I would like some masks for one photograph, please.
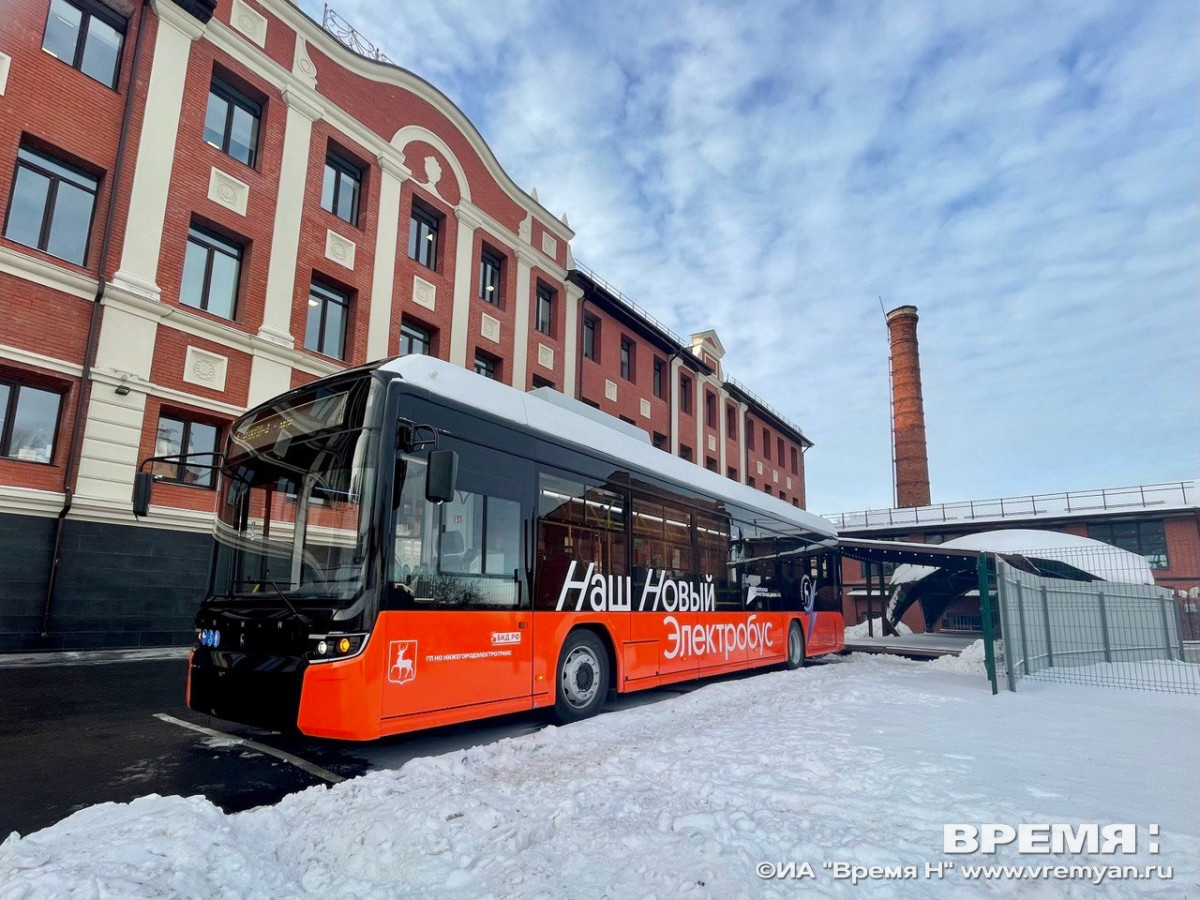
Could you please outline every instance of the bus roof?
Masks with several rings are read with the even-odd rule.
[[[405,381],[456,403],[486,412],[558,441],[574,445],[585,451],[598,452],[620,459],[643,471],[698,488],[709,494],[738,505],[763,512],[825,537],[836,538],[837,531],[828,520],[658,449],[598,420],[593,416],[584,416],[458,366],[429,356],[407,355],[384,361],[379,370],[398,374]]]

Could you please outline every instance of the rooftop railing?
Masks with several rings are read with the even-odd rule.
[[[881,528],[910,525],[936,525],[983,520],[1061,516],[1101,511],[1111,512],[1146,509],[1200,506],[1200,491],[1195,480],[1118,488],[1021,496],[1008,498],[937,504],[922,507],[885,509],[825,515],[839,529]]]
[[[573,266],[633,313],[659,330],[685,350],[691,347],[691,342],[684,339],[643,307],[633,301],[587,266],[576,259]],[[733,386],[779,422],[798,434],[803,435],[802,430],[774,407],[766,402],[757,394],[735,379],[726,379],[727,383]]]
[[[800,426],[794,423],[765,401],[758,395],[749,389],[742,383],[734,379],[727,379],[727,383],[734,386],[741,392],[749,397],[756,405],[764,410],[781,423],[794,431],[798,434],[803,435]]]
[[[665,334],[683,348],[690,347],[690,342],[685,340],[661,321],[650,313],[646,309],[627,297],[619,290],[597,274],[589,267],[575,259],[574,267],[628,309]]]
[[[328,33],[352,51],[366,58],[395,65],[391,59],[352,26],[326,3],[323,10],[322,28]]]

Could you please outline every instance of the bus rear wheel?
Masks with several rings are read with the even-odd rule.
[[[799,622],[794,620],[790,624],[788,635],[786,669],[791,670],[797,669],[803,666],[805,662],[805,651],[803,634]]]
[[[555,714],[559,722],[564,724],[580,720],[597,714],[607,698],[610,677],[607,652],[599,638],[592,631],[582,630],[569,634],[561,652],[557,668]]]

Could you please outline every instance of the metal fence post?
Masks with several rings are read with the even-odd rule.
[[[1098,607],[1100,616],[1105,660],[1107,662],[1112,662],[1112,656],[1110,639],[1104,593],[1101,589],[1097,594]]]
[[[1048,608],[1048,591],[1044,584],[1040,589],[1042,605],[1043,621],[1046,638],[1046,645],[1047,663],[1049,667],[1054,668],[1054,663],[1051,634],[1051,626]]]
[[[1173,598],[1170,601],[1166,600],[1160,600],[1160,609],[1164,638],[1164,647],[1168,660],[1173,659],[1173,643],[1171,639],[1167,609],[1167,602],[1174,603]]]
[[[982,624],[985,647],[985,666],[987,675],[990,682],[993,695],[998,694],[998,688],[995,659],[994,642],[994,635],[992,625],[992,607],[988,587],[989,574],[986,555],[981,552],[977,560],[977,574],[980,599]]]
[[[1177,625],[1177,643],[1178,659],[1182,662],[1188,662],[1184,650],[1184,637],[1183,618],[1184,612],[1183,605],[1176,602],[1175,598],[1171,597],[1171,602]]]
[[[1024,611],[1023,594],[1023,588],[1021,583],[1018,579],[1016,586],[1016,597],[1019,627],[1022,647],[1022,659],[1025,676],[1030,675],[1029,656],[1029,649]]]
[[[868,637],[874,638],[874,599],[872,581],[872,563],[867,562],[863,563],[866,573]]]

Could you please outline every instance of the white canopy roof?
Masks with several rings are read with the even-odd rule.
[[[1065,533],[1030,529],[1005,529],[974,533],[949,540],[937,546],[978,551],[1017,554],[1028,557],[1062,562],[1107,581],[1124,583],[1155,584],[1153,573],[1145,557],[1090,538]],[[937,571],[936,566],[902,565],[897,567],[890,581],[892,586],[918,581]]]

